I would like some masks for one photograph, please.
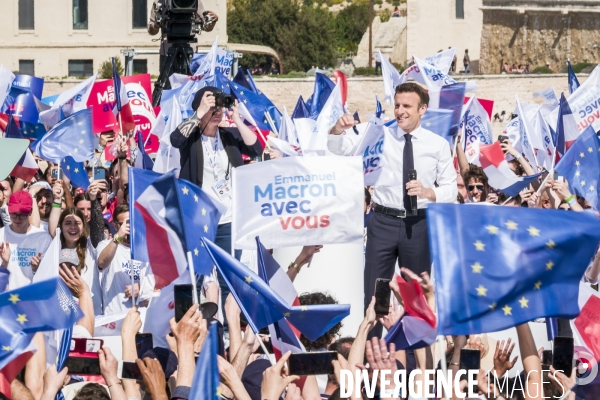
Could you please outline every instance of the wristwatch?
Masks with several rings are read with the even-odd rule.
[[[290,268],[294,268],[298,271],[296,272],[299,273],[301,269],[301,267],[297,264],[295,262],[291,262],[288,267],[288,271]]]
[[[116,233],[113,237],[113,243],[114,241],[117,245],[118,244],[122,243],[124,239],[121,237],[119,237]]]

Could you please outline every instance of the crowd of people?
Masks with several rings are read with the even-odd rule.
[[[395,280],[389,284],[394,295],[387,316],[374,313],[374,289],[377,278],[392,278],[397,263],[405,279],[418,282],[432,311],[436,310],[435,291],[432,281],[426,215],[427,204],[436,202],[553,209],[580,212],[592,207],[585,199],[570,192],[568,182],[549,176],[512,198],[490,186],[482,168],[468,162],[461,145],[456,146],[455,156],[446,140],[422,127],[420,121],[429,103],[429,95],[419,84],[407,83],[396,87],[394,115],[399,128],[392,132],[395,142],[386,142],[382,156],[401,161],[386,164],[390,174],[400,177],[403,185],[365,187],[366,244],[364,278],[364,319],[354,337],[340,337],[341,322],[314,342],[301,335],[301,341],[307,351],[335,350],[338,354],[333,374],[300,378],[287,373],[288,352],[272,365],[259,342],[269,342],[268,335],[254,333],[246,324],[224,278],[215,272],[198,283],[205,299],[221,305],[222,313],[204,319],[194,304],[180,321],[170,320],[169,348],[158,347],[138,355],[135,338],[142,325],[139,309],[147,307],[157,293],[151,265],[131,260],[130,241],[131,234],[128,172],[140,152],[130,134],[101,132],[94,158],[86,164],[91,183],[86,191],[75,187],[60,170],[62,166],[37,158],[39,171],[29,183],[9,176],[0,182],[0,254],[3,267],[10,272],[8,290],[30,284],[56,235],[60,237],[59,273],[85,315],[73,329],[73,338],[94,338],[95,317],[127,313],[121,328],[122,360],[137,362],[143,381],[117,378],[118,359],[107,346],[98,351],[102,379],[69,375],[67,368],[57,371],[54,365],[47,368],[43,334],[38,333],[34,339],[38,350],[11,385],[12,399],[51,399],[61,390],[68,399],[187,399],[194,383],[195,359],[205,341],[210,323],[219,325],[219,349],[220,397],[227,399],[335,399],[340,398],[341,370],[366,370],[370,377],[377,370],[424,371],[442,367],[442,363],[433,365],[440,352],[434,345],[413,350],[401,350],[385,343],[383,330],[393,326],[405,315],[405,305]],[[180,176],[201,187],[216,202],[225,204],[214,243],[231,253],[231,194],[228,188],[231,168],[241,168],[252,160],[260,159],[264,151],[255,134],[242,122],[236,103],[229,113],[215,105],[216,88],[206,87],[197,92],[192,103],[194,114],[171,133],[170,142],[181,151]],[[558,372],[547,366],[551,373],[542,376],[541,359],[528,323],[517,327],[519,350],[526,378],[521,381],[524,388],[540,388],[539,396],[531,397],[522,392],[495,386],[483,366],[478,376],[478,389],[485,398],[511,399],[555,396],[574,384],[572,371]],[[513,344],[499,342],[492,348],[486,335],[446,336],[445,360],[449,370],[458,371],[462,347],[480,349],[482,358],[493,352],[493,364],[487,368],[501,377],[514,367]],[[338,120],[327,139],[330,152],[346,155],[359,137],[350,132],[357,123],[352,115],[344,115]],[[523,176],[536,174],[528,160],[506,140],[500,143],[514,174]],[[292,283],[322,246],[305,246],[286,271]],[[335,299],[324,292],[299,295],[300,305],[336,303]],[[582,280],[596,286],[600,273],[600,251],[591,262]],[[116,160],[108,163],[105,150],[110,143],[117,148]],[[573,336],[567,320],[559,323],[559,335]],[[94,180],[93,170],[104,170],[106,179]],[[276,150],[270,150],[271,160],[282,156]],[[365,391],[359,392],[352,398],[366,398]],[[391,388],[379,387],[376,393],[384,393]],[[409,175],[415,169],[418,179]]]

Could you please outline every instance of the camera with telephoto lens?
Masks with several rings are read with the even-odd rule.
[[[217,107],[226,108],[228,109],[232,107],[235,101],[234,97],[221,91],[218,91],[214,93],[215,101],[215,106]]]
[[[197,14],[198,0],[167,0],[162,4],[154,3],[154,10],[157,22],[161,27],[164,35],[169,40],[182,40],[195,41],[194,36],[204,30],[212,21],[208,11],[204,11],[201,16]]]

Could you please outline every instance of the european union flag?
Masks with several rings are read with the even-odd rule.
[[[63,158],[70,156],[77,162],[81,162],[89,160],[93,157],[94,145],[94,136],[92,132],[92,109],[88,108],[77,112],[64,119],[58,123],[45,135],[32,144],[32,148],[40,158],[58,163]]]
[[[567,60],[568,72],[568,85],[569,93],[572,94],[580,85],[580,84],[573,70],[571,65],[570,60]]]
[[[452,125],[455,111],[446,109],[427,109],[421,120],[421,126],[446,139],[449,143],[451,148],[453,148],[454,142],[453,144]]]
[[[285,317],[291,323],[310,340],[314,341],[349,314],[349,305],[340,305],[290,306],[260,277],[226,252],[203,237],[202,242],[229,287],[231,292],[254,332],[258,332],[262,328],[275,323]]]
[[[314,86],[313,93],[310,98],[306,101],[306,105],[310,112],[310,118],[315,119],[315,121],[325,105],[335,86],[335,85],[324,73],[317,72],[315,76],[315,82]]]
[[[68,156],[63,158],[61,162],[61,168],[67,178],[76,186],[85,190],[87,190],[90,182],[88,176],[84,163],[75,161],[72,157]]]
[[[253,90],[252,89],[246,77],[242,68],[239,68],[237,73],[233,79],[232,82],[243,87],[244,87],[249,90]]]
[[[34,333],[27,334],[20,332],[14,332],[11,326],[7,326],[0,324],[0,369],[4,369],[9,364],[26,351],[27,348],[30,344],[34,336]]]
[[[82,311],[73,299],[70,291],[61,278],[54,278],[36,283],[14,290],[6,292],[0,294],[0,321],[4,324],[15,327],[16,331],[31,333],[70,328],[80,319],[84,316]]]
[[[245,107],[260,130],[268,131],[272,130],[265,116],[265,113],[269,113],[275,124],[277,130],[279,130],[281,121],[282,114],[275,107],[271,101],[263,94],[258,94],[239,86],[233,82],[229,82],[229,86],[233,95],[235,96],[240,104],[240,107]]]
[[[585,198],[596,210],[600,210],[600,140],[590,124],[582,133],[576,141],[575,141],[556,165],[555,169],[568,181],[571,191],[580,196]]]
[[[252,75],[249,69],[247,69],[246,72],[247,81],[250,86],[250,88],[253,92],[258,94],[262,94],[262,93],[257,87],[254,80]]]
[[[579,291],[579,282],[593,255],[600,240],[600,222],[595,215],[554,210],[501,207],[481,207],[447,204],[431,204],[427,211],[427,217],[430,246],[434,268],[439,325],[439,335],[462,335],[503,330],[541,317],[560,317],[570,319],[576,317],[580,311],[576,301],[563,301],[567,299],[577,299]]]
[[[310,118],[310,112],[307,107],[306,103],[304,101],[302,96],[300,96],[297,102],[291,117],[292,119],[303,118]]]
[[[209,331],[196,362],[196,368],[194,374],[193,384],[190,390],[188,399],[193,400],[206,400],[211,399],[216,400],[220,400],[221,396],[220,385],[220,379],[217,356],[218,352],[218,344],[217,323],[212,323],[209,327]]]

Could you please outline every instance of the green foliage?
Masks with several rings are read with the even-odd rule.
[[[369,25],[369,7],[368,3],[353,3],[340,11],[332,22],[335,38],[336,46],[339,53],[344,54],[350,52],[356,53],[360,42]]]
[[[288,73],[281,75],[276,75],[273,77],[280,78],[303,78],[307,77],[307,73],[303,71],[292,71]]]
[[[373,67],[357,67],[354,71],[353,75],[356,76],[375,76],[375,68]]]
[[[389,9],[386,9],[379,14],[381,21],[381,22],[385,22],[389,21],[391,17],[391,13]]]
[[[575,73],[579,73],[586,68],[593,66],[597,65],[596,64],[584,62],[582,62],[572,65],[572,68]]]
[[[543,74],[553,74],[554,72],[544,65],[545,66],[540,66],[535,68],[532,72],[532,73]]]
[[[295,0],[235,0],[233,9],[228,12],[228,33],[230,42],[265,45],[273,48],[280,56],[284,71],[297,70],[307,70],[313,65],[321,65],[332,66],[335,61],[335,50],[331,22],[333,18],[328,10],[314,7],[306,2],[301,5]],[[251,67],[258,63],[265,63],[268,57],[245,54],[240,61],[242,66]]]
[[[113,77],[111,58],[101,64],[98,73],[98,79],[108,79]],[[124,75],[124,68],[118,55],[115,59],[115,63],[117,71],[120,77]]]

